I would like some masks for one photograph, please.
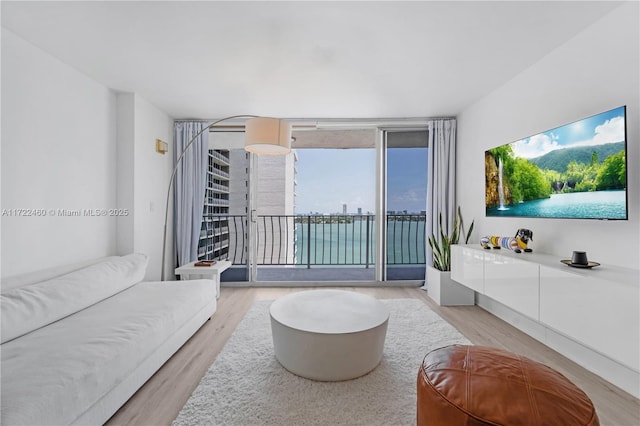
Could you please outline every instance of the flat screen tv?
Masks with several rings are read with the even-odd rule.
[[[486,216],[497,217],[521,217],[624,220],[628,220],[626,157],[626,105],[489,150],[485,152],[485,194]]]

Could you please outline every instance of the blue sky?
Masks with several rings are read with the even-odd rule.
[[[342,213],[342,204],[347,203],[347,213],[356,213],[360,206],[363,213],[375,211],[375,149],[299,149],[297,162],[296,213]],[[407,210],[411,212],[419,212],[425,210],[426,198],[426,150],[399,149],[388,150],[388,210]]]
[[[591,146],[624,141],[625,135],[625,123],[624,106],[565,125],[515,142],[511,144],[516,156],[526,158],[534,158],[545,154],[553,150],[579,146]]]
[[[426,209],[427,163],[427,154],[428,150],[425,148],[393,148],[388,150],[387,155],[387,210],[400,211],[406,210],[411,213],[421,212]]]

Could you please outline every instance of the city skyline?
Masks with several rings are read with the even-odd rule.
[[[375,149],[300,149],[296,151],[298,156],[296,178],[297,182],[295,213],[306,214],[310,212],[329,213],[343,213],[343,204],[347,204],[348,213],[356,212],[359,206],[364,211],[374,211],[375,203]],[[348,177],[348,185],[344,182]],[[344,175],[348,171],[348,176]]]
[[[375,149],[297,149],[298,158],[296,178],[297,182],[295,214],[312,214],[344,213],[343,205],[347,204],[347,214],[357,214],[359,208],[364,213],[375,212]],[[427,148],[392,148],[387,151],[387,211],[418,213],[426,210]]]

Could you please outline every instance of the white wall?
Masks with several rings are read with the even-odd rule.
[[[117,246],[116,253],[123,254],[134,252],[134,212],[135,196],[134,190],[135,150],[135,95],[131,93],[117,93],[117,163],[118,167],[117,178],[117,204],[118,208],[127,210],[130,214],[117,217]]]
[[[118,203],[119,207],[128,209],[129,215],[120,217],[117,224],[118,244],[117,251],[119,255],[133,252],[144,253],[150,257],[145,280],[159,280],[161,272],[162,242],[167,189],[172,170],[173,128],[173,119],[135,93],[119,93],[117,97],[118,111]],[[168,229],[167,246],[165,276],[170,279],[174,276],[171,262],[174,257],[172,233]],[[155,139],[160,139],[168,143],[169,150],[165,155],[155,152]],[[173,220],[171,214],[168,219],[170,228]]]
[[[638,269],[640,264],[640,130],[639,39],[639,3],[628,2],[614,10],[500,88],[462,112],[458,117],[457,184],[457,200],[467,224],[475,218],[474,242],[482,235],[513,235],[518,228],[529,228],[534,232],[533,250],[569,257],[573,250],[587,250],[590,260]],[[621,105],[627,105],[628,189],[629,221],[610,221],[518,218],[485,218],[484,189],[484,151]]]
[[[56,210],[108,209],[116,207],[116,98],[113,92],[2,28],[2,208],[5,214],[2,218],[2,277],[113,254],[116,246],[116,220],[112,217],[73,216],[64,218]],[[10,214],[15,209],[43,209],[46,216],[15,217]]]
[[[168,183],[173,166],[173,119],[141,97],[136,94],[135,99],[135,164],[134,245],[134,251],[144,253],[150,256],[149,264],[145,278],[149,280],[159,280],[161,269],[162,243],[163,230]],[[172,228],[173,219],[171,214],[168,219],[168,226],[166,264],[170,265],[165,270],[165,276],[170,280],[174,275],[172,265],[175,258],[173,247]],[[165,155],[155,152],[156,139],[160,139],[168,143],[169,149]],[[172,210],[173,197],[170,197],[170,210]]]
[[[126,254],[134,251],[147,254],[150,258],[146,279],[159,279],[166,192],[172,167],[173,123],[169,116],[135,94],[114,92],[82,74],[3,28],[2,33],[2,210],[2,276],[6,277],[27,272],[115,254]],[[90,216],[85,214],[84,209],[128,209],[127,216]],[[170,234],[167,239],[168,259],[165,273],[168,278],[173,278],[172,260],[173,242]],[[45,216],[16,217],[10,214],[16,209],[39,209]],[[165,156],[155,152],[156,137],[168,142],[170,151]],[[59,209],[76,213],[80,216],[62,216]]]

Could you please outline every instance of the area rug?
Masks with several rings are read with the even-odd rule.
[[[382,361],[372,372],[358,379],[340,382],[318,382],[299,377],[285,370],[274,357],[269,312],[270,301],[259,301],[254,304],[240,323],[175,420],[172,425],[412,425],[416,423],[416,383],[418,370],[425,355],[431,350],[451,344],[469,344],[468,340],[421,301],[414,299],[381,300],[391,309]]]

